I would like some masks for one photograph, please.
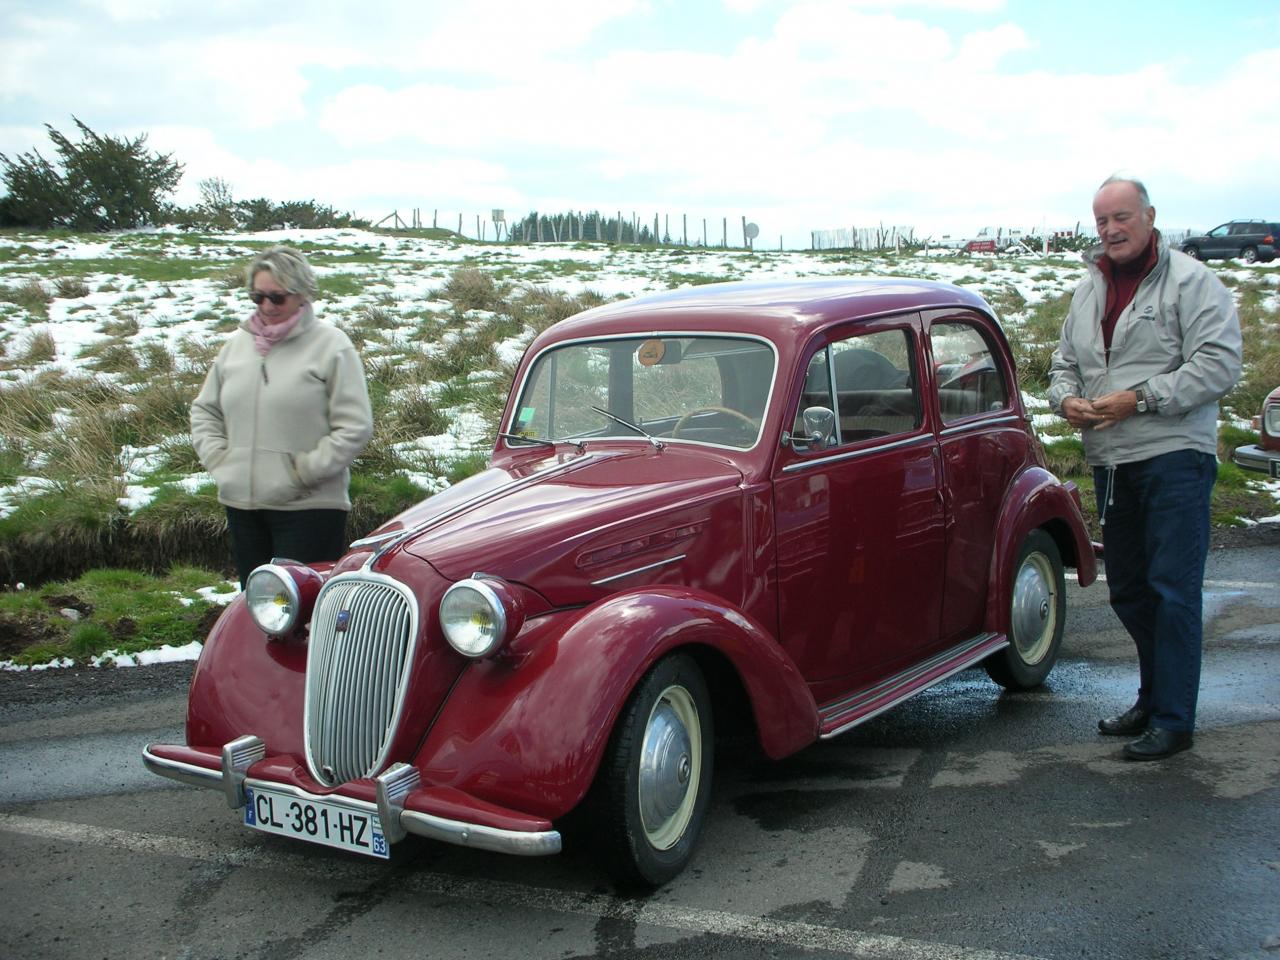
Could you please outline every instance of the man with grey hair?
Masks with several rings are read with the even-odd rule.
[[[1191,747],[1201,667],[1203,577],[1209,537],[1210,496],[1216,476],[1217,401],[1234,385],[1243,367],[1240,323],[1231,295],[1210,269],[1169,246],[1154,227],[1155,213],[1144,185],[1136,179],[1113,175],[1098,188],[1092,203],[1100,244],[1084,254],[1088,274],[1075,291],[1052,363],[1048,398],[1054,410],[1081,431],[1088,461],[1093,468],[1111,607],[1136,643],[1140,677],[1136,701],[1128,710],[1098,722],[1102,734],[1134,737],[1122,751],[1129,760],[1158,760]]]

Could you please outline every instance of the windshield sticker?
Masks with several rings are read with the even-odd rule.
[[[650,339],[641,344],[637,351],[637,359],[642,366],[652,366],[660,363],[666,352],[666,345],[660,339]]]
[[[524,407],[519,410],[516,421],[518,426],[522,428],[526,427],[530,424],[534,417],[536,408],[532,407]]]

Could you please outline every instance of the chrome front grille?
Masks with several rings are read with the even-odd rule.
[[[402,705],[416,643],[418,616],[417,604],[411,592],[399,582],[375,573],[343,574],[329,581],[319,594],[311,621],[305,697],[305,723],[307,763],[314,778],[329,787],[356,778],[374,776],[385,763]]]

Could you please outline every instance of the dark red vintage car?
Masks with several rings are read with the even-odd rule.
[[[249,827],[384,858],[406,833],[494,851],[531,855],[557,853],[566,816],[593,833],[605,866],[621,883],[662,884],[688,864],[704,821],[718,736],[747,732],[775,759],[847,730],[959,671],[980,663],[1000,686],[1022,690],[1042,683],[1057,656],[1065,618],[1064,564],[1088,586],[1096,568],[1075,488],[1047,472],[1022,403],[1006,339],[984,300],[956,286],[900,278],[711,285],[602,306],[557,324],[533,341],[519,368],[489,469],[418,505],[358,542],[330,570],[279,560],[258,569],[209,635],[191,685],[185,745],[151,744],[144,761],[156,774],[222,791]]]

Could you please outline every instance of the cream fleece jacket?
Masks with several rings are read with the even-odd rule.
[[[257,352],[247,321],[223,344],[191,409],[191,436],[198,457],[217,483],[219,503],[242,509],[300,510],[322,508],[349,510],[349,466],[367,444],[372,432],[372,416],[361,359],[346,334],[330,324],[317,321],[308,303],[296,327],[264,356]]]

